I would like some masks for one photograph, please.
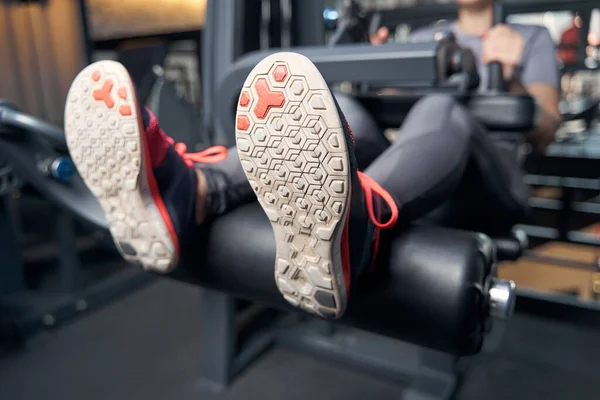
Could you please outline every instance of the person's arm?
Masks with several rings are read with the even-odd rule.
[[[522,58],[522,69],[517,68],[513,78],[506,82],[510,93],[527,92],[537,101],[541,109],[539,123],[535,130],[528,135],[528,140],[536,152],[543,152],[554,140],[556,131],[559,126],[561,119],[559,108],[559,85],[560,77],[555,52],[555,47],[549,32],[545,29],[541,29],[525,46]]]

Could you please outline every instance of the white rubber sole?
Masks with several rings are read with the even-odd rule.
[[[236,138],[240,161],[248,179],[272,225],[276,241],[275,281],[278,288],[289,303],[311,313],[328,318],[340,317],[346,309],[347,297],[341,258],[341,238],[348,210],[350,187],[350,164],[345,136],[332,94],[317,68],[304,56],[294,53],[278,53],[263,59],[250,73],[241,92],[236,115]]]
[[[145,143],[142,138],[143,129],[134,87],[127,70],[119,63],[112,61],[100,61],[89,66],[79,73],[73,82],[68,93],[65,111],[65,133],[70,154],[79,173],[104,210],[114,242],[124,258],[145,268],[164,273],[172,269],[177,263],[177,248],[169,232],[168,223],[164,220],[159,208],[164,206],[153,197],[151,187],[155,186],[149,181],[147,161],[145,155]]]

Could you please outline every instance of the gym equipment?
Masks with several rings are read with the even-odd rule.
[[[248,204],[220,218],[198,240],[207,245],[183,254],[181,264],[171,277],[202,286],[202,353],[200,373],[202,382],[216,388],[223,388],[261,353],[274,343],[285,344],[348,364],[381,376],[410,381],[405,398],[450,398],[457,384],[457,357],[475,354],[481,349],[485,335],[492,327],[493,317],[509,317],[514,307],[514,284],[496,279],[496,265],[499,255],[518,258],[522,244],[508,232],[495,241],[481,233],[415,225],[406,228],[399,234],[383,241],[378,271],[386,275],[384,279],[376,274],[353,295],[346,315],[336,324],[293,312],[277,290],[273,278],[274,241],[269,222],[258,204]],[[327,79],[371,82],[400,80],[409,85],[416,83],[423,89],[436,88],[466,92],[468,78],[445,86],[439,80],[437,43],[382,50],[367,46],[349,46],[345,48],[300,50],[312,57]],[[208,1],[206,36],[216,41],[206,52],[217,47],[223,54],[202,57],[205,63],[214,63],[207,70],[229,71],[205,97],[216,110],[205,115],[211,126],[220,125],[220,129],[233,129],[232,107],[251,63],[269,52],[250,54],[231,67],[225,63],[235,37],[234,10],[239,0]],[[0,153],[46,196],[77,215],[101,227],[107,227],[97,203],[75,174],[66,185],[39,174],[27,143],[13,135],[1,135]],[[236,327],[238,297],[285,311],[269,323],[238,334]],[[65,147],[61,132],[43,127],[39,129],[25,129],[22,136],[43,135],[58,139],[58,146]],[[10,121],[19,124],[31,118],[12,110]],[[414,67],[413,76],[398,76],[398,71],[407,71]],[[237,251],[230,252],[233,243]],[[503,248],[505,241],[512,244]]]
[[[501,64],[496,62],[489,65],[489,75],[488,92],[472,96],[468,101],[468,106],[474,116],[478,119],[492,131],[504,131],[527,132],[531,131],[535,126],[538,113],[535,101],[532,97],[526,94],[512,94],[505,93],[505,86],[502,76],[503,76]],[[504,23],[504,4],[501,2],[496,2],[494,6],[494,24],[499,24]]]
[[[236,336],[235,319],[238,304],[228,293],[285,310],[292,309],[281,297],[272,279],[272,260],[275,250],[270,226],[261,209],[255,204],[249,204],[225,216],[214,224],[206,240],[206,252],[184,254],[182,264],[172,277],[224,292],[203,289],[203,333],[201,339],[206,344],[201,361],[202,379],[214,386],[225,386],[239,371],[275,342],[311,350],[317,354],[346,362],[379,375],[412,381],[415,392],[428,391],[447,399],[456,385],[456,356],[473,354],[479,351],[492,316],[508,317],[514,305],[513,287],[508,283],[495,279],[496,250],[493,242],[484,235],[432,227],[414,226],[390,242],[382,251],[382,263],[389,263],[389,275],[384,282],[376,281],[356,294],[348,313],[340,323],[353,327],[348,330],[334,329],[335,341],[331,343],[332,324],[296,314],[287,314],[253,333],[243,342]],[[0,155],[7,158],[27,181],[35,185],[45,196],[72,213],[106,229],[106,224],[99,207],[76,173],[66,185],[40,173],[27,141],[22,139],[36,135],[58,140],[55,147],[64,148],[56,129],[15,110],[1,110],[8,121],[27,121],[20,135],[0,136]],[[417,347],[366,333],[357,328],[424,346],[433,350],[422,350]],[[87,300],[72,303],[72,308],[86,304],[89,298],[81,294],[74,298]],[[238,250],[233,253],[223,243],[239,243]],[[139,273],[134,269],[125,269],[124,273]],[[447,356],[439,351],[456,354]],[[305,318],[307,323],[298,325]]]
[[[514,288],[510,283],[494,280],[495,262],[487,258],[488,250],[507,259],[518,259],[526,242],[520,232],[509,232],[493,241],[481,234],[426,226],[413,226],[389,241],[381,257],[382,271],[387,270],[386,280],[376,280],[355,294],[347,314],[336,324],[293,314],[285,315],[248,332],[236,333],[236,298],[243,298],[287,310],[291,309],[276,291],[272,276],[274,246],[268,222],[256,204],[249,204],[219,219],[206,237],[207,248],[184,256],[182,267],[173,274],[174,278],[212,288],[202,289],[203,349],[200,371],[202,382],[214,388],[223,388],[261,353],[272,344],[283,344],[383,376],[411,382],[405,398],[449,398],[457,382],[456,365],[457,357],[478,352],[492,315],[508,316],[512,309]],[[367,45],[350,45],[334,48],[299,48],[293,49],[311,58],[329,82],[346,81],[374,83],[395,81],[412,88],[452,91],[468,94],[472,75],[453,80],[441,73],[449,63],[438,63],[440,43],[423,43],[411,45],[390,45],[384,50]],[[211,97],[214,112],[206,116],[224,138],[233,133],[233,107],[247,72],[270,51],[245,55],[232,65],[216,60],[209,68],[217,66],[230,72],[217,80],[218,94]],[[210,25],[211,36],[223,39],[216,46],[230,49],[235,38],[231,32],[232,24],[220,18],[219,23]],[[220,0],[221,12],[234,8],[235,0]],[[240,243],[234,255],[221,243]],[[441,281],[440,271],[444,271],[444,277],[453,276],[460,277],[459,281]],[[217,7],[215,2],[209,2],[209,19]],[[490,288],[476,294],[475,287]],[[388,338],[399,339],[409,343],[394,342]],[[424,350],[414,345],[419,345],[433,350]]]
[[[22,182],[19,178],[14,172],[12,165],[0,158],[0,198],[8,195],[14,191],[22,186]],[[6,101],[0,100],[0,106],[8,108],[13,108],[12,104]],[[0,126],[0,132],[2,132],[2,126]]]
[[[415,102],[425,93],[434,91],[452,93],[462,100],[481,123],[493,131],[528,132],[535,126],[538,112],[533,98],[525,94],[519,95],[503,93],[502,71],[494,65],[490,66],[490,91],[481,94],[471,91],[479,85],[475,58],[470,50],[460,48],[453,37],[449,36],[443,40],[427,43],[389,44],[385,48],[363,44],[357,44],[331,48],[316,47],[296,48],[295,51],[308,57],[317,66],[328,83],[355,82],[369,85],[393,87],[409,89],[414,93],[394,96],[360,95],[359,99],[378,121],[384,121],[383,127],[396,127],[401,125],[406,114]],[[230,73],[223,79],[218,91],[217,108],[219,115],[218,126],[224,132],[234,132],[234,120],[232,110],[240,90],[239,83],[263,57],[273,52],[252,53],[242,57],[231,66]],[[502,3],[496,3],[497,15],[503,15]],[[234,143],[230,133],[229,144]],[[498,22],[502,22],[502,17],[498,17]]]
[[[54,206],[55,213],[47,216],[47,223],[54,227],[59,253],[56,265],[59,284],[56,292],[31,290],[26,283],[23,264],[15,236],[14,210],[16,201],[8,192],[0,196],[0,293],[0,342],[18,342],[39,330],[56,326],[137,287],[150,281],[155,276],[132,269],[123,269],[105,279],[89,281],[83,271],[76,243],[74,215],[79,220],[87,221],[89,226],[104,229],[108,227],[99,207],[74,169],[66,150],[63,131],[38,119],[18,111],[16,107],[6,102],[0,102],[0,159],[5,160],[22,181],[33,187]]]
[[[329,45],[333,46],[344,43],[352,43],[369,42],[370,34],[374,33],[376,18],[368,19],[366,14],[355,0],[345,0],[343,4],[343,9],[337,21],[336,29],[329,41]]]
[[[365,44],[356,44],[331,48],[323,47],[296,48],[293,50],[311,59],[329,84],[344,81],[380,85],[387,82],[394,82],[395,87],[409,88],[421,92],[408,96],[368,96],[372,104],[366,107],[373,111],[377,120],[389,118],[377,116],[377,108],[388,109],[407,110],[426,92],[445,92],[465,95],[471,90],[477,87],[479,82],[474,59],[471,52],[458,47],[453,39],[445,41],[426,43],[394,44],[388,45],[384,48]],[[229,73],[223,80],[218,89],[219,96],[215,97],[218,119],[215,123],[225,132],[234,132],[233,106],[239,95],[240,86],[239,82],[243,80],[258,61],[276,50],[251,53],[242,57],[230,67]],[[402,120],[397,117],[394,126],[399,126]],[[233,136],[229,134],[229,144],[233,144]]]
[[[584,129],[589,133],[591,128],[592,121],[598,116],[599,112],[600,101],[596,100],[586,99],[581,102],[581,107],[577,111],[571,110],[561,113],[563,123],[567,123],[571,121],[581,121]],[[569,140],[570,138],[565,139]]]

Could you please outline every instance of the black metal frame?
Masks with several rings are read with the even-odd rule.
[[[600,326],[600,302],[594,300],[582,301],[570,295],[541,293],[527,288],[518,288],[517,312],[531,314],[566,321],[580,325]]]
[[[600,240],[594,235],[571,230],[570,223],[574,213],[581,213],[595,215],[600,214],[600,207],[593,203],[575,201],[574,192],[578,190],[600,190],[598,166],[600,166],[600,142],[593,140],[585,140],[580,143],[554,143],[547,150],[544,156],[532,158],[526,163],[528,174],[525,178],[529,185],[549,186],[561,188],[561,197],[557,200],[530,198],[530,204],[533,208],[558,211],[558,225],[555,229],[528,225],[521,226],[530,236],[550,240],[558,240],[578,244],[600,246]]]
[[[79,0],[79,7],[81,22],[82,34],[85,48],[86,56],[86,62],[87,64],[91,63],[93,59],[93,55],[94,47],[91,38],[89,24],[88,11],[86,0]]]
[[[325,45],[325,27],[323,23],[323,12],[325,8],[323,0],[290,0],[292,11],[291,31],[292,37],[292,46],[321,46]]]
[[[15,199],[9,196],[0,197],[0,258],[2,261],[0,264],[0,276],[2,276],[2,280],[0,280],[0,296],[7,295],[23,290],[25,287],[25,282],[22,271],[19,267],[21,264],[21,257],[16,239],[16,231],[13,219],[14,215],[14,205]]]
[[[215,112],[215,99],[218,98],[217,91],[222,80],[226,77],[229,68],[235,60],[245,52],[244,41],[245,29],[239,29],[244,26],[244,15],[253,2],[241,0],[219,0],[218,2],[212,1],[207,1],[206,21],[211,21],[205,25],[202,41],[202,75],[201,80],[203,88],[202,93],[203,112],[204,118],[203,123],[205,131],[211,135],[214,144],[227,144],[226,135],[218,127],[213,116]]]
[[[58,242],[59,254],[56,264],[60,284],[58,293],[38,293],[28,288],[24,276],[24,268],[19,251],[19,246],[15,239],[15,232],[11,218],[10,202],[15,200],[8,198],[0,199],[0,237],[2,241],[0,247],[2,286],[0,290],[0,331],[0,346],[9,329],[12,338],[21,340],[41,330],[55,327],[74,318],[114,300],[115,298],[151,281],[155,275],[140,272],[134,269],[125,269],[115,275],[88,286],[83,284],[80,256],[76,244],[75,221],[71,213],[58,209],[48,218],[54,218],[56,230],[55,238]]]
[[[576,201],[575,192],[583,190],[600,191],[600,174],[597,169],[600,165],[600,141],[588,138],[580,142],[553,143],[547,150],[545,155],[530,158],[526,164],[529,174],[524,178],[529,185],[556,187],[561,189],[560,199],[529,198],[530,206],[535,209],[556,212],[557,223],[555,228],[532,225],[520,225],[519,228],[524,230],[530,238],[545,241],[553,240],[570,243],[600,247],[600,241],[597,235],[573,230],[572,223],[575,214],[600,215],[600,206],[591,202]],[[556,303],[559,307],[583,308],[595,311],[600,310],[599,304],[582,301],[573,296],[557,293],[539,293],[532,290],[519,289],[520,298],[526,299],[527,304],[534,303],[536,311],[554,308]],[[590,263],[578,262],[558,257],[540,255],[532,251],[527,251],[522,258],[554,265],[587,270],[591,272],[600,270],[598,263]]]
[[[273,346],[282,345],[297,351],[342,364],[368,374],[402,384],[403,398],[408,400],[427,399],[451,399],[458,385],[459,379],[458,357],[365,332],[358,329],[338,326],[331,322],[317,319],[298,313],[287,314],[277,313],[261,320],[261,324],[244,337],[238,331],[235,317],[239,315],[236,299],[229,295],[208,289],[201,289],[201,316],[202,320],[200,374],[198,383],[200,387],[216,392],[224,391],[248,367]]]

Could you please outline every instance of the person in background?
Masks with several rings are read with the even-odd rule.
[[[577,60],[578,51],[580,44],[581,22],[581,17],[577,14],[573,20],[573,24],[561,34],[561,36],[557,53],[560,60],[565,64],[574,64]]]
[[[518,93],[527,92],[537,100],[543,113],[539,126],[535,131],[528,134],[528,140],[536,151],[541,152],[554,140],[554,134],[560,122],[559,101],[559,89],[560,75],[557,65],[553,41],[549,32],[545,27],[529,25],[511,24],[504,24],[493,26],[493,13],[495,0],[456,0],[458,7],[458,17],[456,21],[445,22],[414,31],[411,36],[412,42],[437,40],[445,34],[453,33],[462,46],[472,49],[480,60],[479,69],[481,80],[480,91],[486,91],[488,82],[488,63],[499,62],[503,65],[503,75],[509,92]],[[380,45],[387,41],[390,33],[386,27],[381,27],[371,39],[371,44]]]

